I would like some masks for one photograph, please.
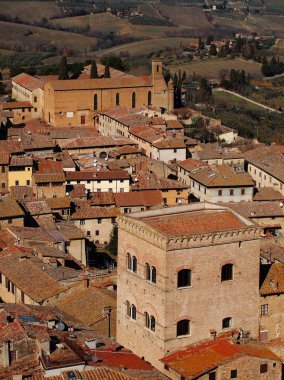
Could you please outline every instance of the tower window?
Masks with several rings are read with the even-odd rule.
[[[186,287],[191,286],[191,270],[187,269],[183,269],[178,272],[178,288]]]
[[[182,336],[191,334],[190,333],[190,321],[188,320],[180,320],[177,324],[177,336]]]
[[[223,266],[222,265],[221,274],[221,281],[228,281],[233,279],[233,264],[227,264]]]
[[[136,106],[136,94],[134,91],[132,94],[132,108],[135,108]]]

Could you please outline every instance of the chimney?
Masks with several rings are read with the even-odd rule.
[[[90,283],[89,274],[89,266],[86,266],[84,275],[83,280],[83,288],[86,289],[88,288]]]

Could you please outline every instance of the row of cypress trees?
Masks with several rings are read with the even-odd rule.
[[[58,77],[59,80],[63,80],[70,79],[68,73],[68,67],[67,58],[66,56],[62,56],[59,68],[59,72]],[[90,78],[94,79],[95,78],[99,78],[96,61],[94,59],[91,64],[91,67]],[[111,77],[110,72],[110,68],[108,64],[106,64],[104,73],[103,78],[109,78]]]

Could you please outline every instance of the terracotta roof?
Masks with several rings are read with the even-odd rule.
[[[21,140],[24,150],[26,151],[45,150],[43,149],[53,150],[55,147],[55,142],[48,136],[41,134],[32,133],[32,134],[25,133],[21,133]]]
[[[229,207],[237,212],[246,218],[250,218],[255,219],[253,218],[276,217],[284,217],[284,207],[281,206],[279,201],[256,201],[254,202],[247,202],[243,203],[241,202],[237,203],[233,202],[230,203]]]
[[[106,334],[107,328],[106,320],[107,318],[103,311],[104,306],[112,306],[113,310],[112,317],[112,333],[115,337],[115,324],[116,320],[115,316],[116,312],[116,293],[103,289],[90,287],[85,289],[76,289],[70,294],[68,294],[63,298],[54,303],[55,306],[74,317],[85,324],[91,326],[97,330],[101,325],[102,329],[102,333]]]
[[[5,140],[0,140],[0,151],[3,151],[11,153],[9,154],[24,153],[24,151],[23,146],[21,141]]]
[[[187,159],[182,161],[177,161],[178,166],[179,166],[186,170],[190,172],[201,167],[207,166],[207,164],[206,164],[202,161],[190,158]]]
[[[22,73],[12,78],[12,81],[16,82],[19,85],[31,91],[32,91],[39,88],[43,88],[43,86],[44,82],[41,80],[35,77],[25,73]]]
[[[10,162],[9,166],[33,166],[33,159],[30,157],[26,157],[12,156]]]
[[[49,276],[30,259],[28,257],[22,259],[21,256],[23,253],[20,248],[14,246],[3,251],[0,257],[0,272],[2,273],[21,290],[36,302],[41,302],[56,295],[65,289]]]
[[[70,199],[66,197],[59,197],[55,198],[47,198],[45,201],[51,209],[57,209],[70,208]]]
[[[166,123],[166,128],[169,129],[183,129],[183,126],[180,121],[176,120],[167,120]]]
[[[0,200],[0,219],[4,219],[16,217],[22,217],[24,216],[24,212],[23,211],[18,204],[13,198],[7,197],[1,197]]]
[[[114,89],[134,87],[144,87],[153,86],[149,78],[150,77],[132,77],[134,78],[128,77],[126,78],[123,77],[119,78],[110,78],[88,79],[66,80],[58,80],[49,82],[50,87],[55,91],[82,90],[107,89]]]
[[[59,173],[41,174],[35,173],[33,176],[35,183],[56,183],[64,183],[65,181],[65,177],[64,173]]]
[[[272,263],[267,273],[264,280],[261,285],[260,289],[260,293],[262,296],[272,294],[280,294],[284,293],[284,264],[282,263]]]
[[[7,229],[10,233],[21,240],[32,241],[51,243],[55,243],[57,241],[47,233],[43,228],[39,227],[25,227],[13,226],[9,226]]]
[[[213,124],[214,125],[209,125],[207,128],[209,131],[217,135],[220,135],[232,132],[238,133],[235,130],[228,127],[224,126],[220,124],[217,125]]]
[[[26,101],[16,101],[12,102],[6,102],[2,103],[2,107],[4,110],[7,109],[11,109],[28,108],[33,108],[32,104],[30,102]]]
[[[166,138],[161,141],[155,142],[152,144],[159,149],[171,149],[175,148],[179,149],[184,148],[185,150],[186,146],[184,140],[184,138]]]
[[[129,131],[130,134],[150,143],[152,143],[158,140],[163,139],[164,134],[164,130],[155,127],[144,125],[138,125],[140,126],[131,127]]]
[[[46,174],[59,173],[63,173],[63,165],[62,161],[46,160],[48,159],[41,161],[38,162],[38,166],[37,173],[40,174]]]
[[[253,187],[254,184],[252,178],[248,173],[244,172],[238,172],[234,170],[231,166],[227,165],[220,165],[218,166],[213,166],[200,168],[197,170],[188,174],[192,179],[198,182],[207,187],[237,187],[248,186]]]
[[[144,116],[142,112],[147,110],[148,109],[144,107],[132,109],[132,108],[121,107],[117,107],[113,109],[109,109],[99,113],[102,115],[105,115],[114,120],[115,120],[129,128],[141,125],[150,125],[152,120],[148,117]]]
[[[61,221],[56,223],[56,227],[66,239],[70,240],[79,239],[84,239],[85,237],[84,232],[79,228],[75,226],[73,222],[67,221]]]
[[[130,377],[124,373],[115,370],[110,368],[101,367],[90,370],[86,370],[82,371],[73,370],[77,377],[75,378],[79,378],[83,380],[134,380],[134,378]],[[67,373],[67,372],[63,371],[60,375],[49,376],[47,377],[43,375],[38,375],[32,376],[30,380],[69,380]]]
[[[24,328],[23,328],[20,323],[16,318],[13,322],[5,324],[0,327],[0,342],[3,343],[9,341],[14,342],[23,339],[26,335]],[[3,313],[3,312],[4,311],[0,312]]]
[[[161,191],[157,190],[149,190],[143,191],[144,190],[137,192],[133,192],[115,193],[114,195],[116,204],[118,207],[135,206],[149,206],[147,207],[162,205],[163,201]]]
[[[161,361],[175,371],[189,380],[194,379],[211,370],[237,358],[242,357],[247,355],[255,357],[277,361],[282,360],[266,347],[256,347],[248,345],[238,345],[230,341],[223,339],[216,339],[214,340],[206,341],[189,347],[185,349],[164,357]]]
[[[245,153],[245,160],[254,165],[284,183],[284,173],[283,169],[284,165],[284,146],[271,146],[269,147],[263,147],[249,151]]]
[[[25,208],[26,208],[30,215],[40,215],[51,214],[52,212],[50,207],[46,201],[40,200],[34,200],[36,201],[32,201],[26,202],[24,204]]]
[[[19,201],[21,201],[34,200],[36,196],[34,189],[32,186],[11,186],[10,189],[10,193],[12,197]]]
[[[188,185],[186,185],[176,180],[161,178],[147,170],[141,170],[132,176],[134,184],[132,186],[132,190],[153,190],[180,189],[188,189]]]
[[[206,234],[215,232],[235,230],[244,228],[246,225],[239,220],[235,215],[227,210],[220,211],[202,210],[202,211],[179,213],[168,215],[163,215],[141,218],[142,221],[160,233],[167,236],[189,236],[187,235]]]
[[[33,248],[35,252],[39,254],[39,256],[45,257],[62,258],[66,259],[69,256],[65,253],[64,253],[55,247],[52,247],[42,243],[39,243],[31,242],[29,245]]]
[[[119,170],[121,171],[82,171],[70,172],[66,172],[66,181],[83,180],[81,181],[90,180],[96,181],[101,180],[117,180],[122,179],[126,180],[130,178],[129,174],[125,171],[123,170]]]
[[[91,205],[98,205],[102,206],[107,205],[115,205],[114,193],[110,192],[94,192],[92,193],[91,194]]]
[[[57,140],[62,139],[68,139],[84,137],[91,137],[98,136],[99,132],[93,127],[86,127],[80,126],[79,128],[73,127],[63,128],[65,127],[55,128],[51,128],[49,132],[49,134],[52,138]]]
[[[7,165],[9,164],[10,154],[7,152],[0,152],[0,165]]]
[[[73,139],[69,139],[64,141],[61,141],[59,144],[61,148],[71,149],[84,148],[89,148],[108,147],[112,147],[128,145],[134,145],[134,144],[131,140],[124,138],[115,139],[111,137],[105,136],[97,136],[95,137],[81,137]]]
[[[284,198],[280,191],[278,191],[270,187],[261,187],[256,190],[257,191],[253,198],[254,201],[264,201],[277,200],[282,201]]]
[[[260,251],[260,255],[271,262],[280,262],[284,264],[284,246],[283,246],[276,244],[267,243],[263,245],[262,244]]]
[[[74,184],[70,186],[72,186],[72,190],[70,190],[70,197],[73,198],[85,198],[86,196],[86,189],[84,184]]]
[[[71,220],[87,219],[104,218],[113,218],[117,217],[120,213],[119,210],[113,207],[90,207],[84,206],[86,207],[77,208],[75,214],[74,212],[71,216]]]

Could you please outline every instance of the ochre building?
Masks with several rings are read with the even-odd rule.
[[[135,108],[143,106],[151,106],[169,111],[173,109],[174,98],[172,82],[166,83],[163,77],[162,70],[162,63],[159,59],[152,62],[152,72],[151,76],[142,77],[124,76],[117,78],[82,79],[72,80],[52,80],[45,84],[44,89],[44,105],[43,116],[46,122],[52,125],[65,127],[73,125],[94,125],[96,115],[100,111],[111,108],[118,107],[122,107]]]

